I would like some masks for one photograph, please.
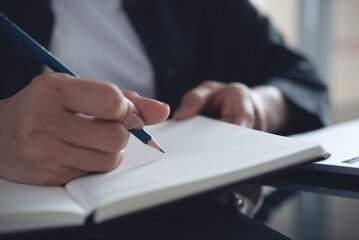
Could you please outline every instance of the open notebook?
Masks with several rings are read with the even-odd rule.
[[[301,141],[249,129],[199,116],[189,120],[177,122],[173,120],[169,120],[159,125],[147,128],[167,153],[163,154],[143,144],[136,139],[131,137],[126,150],[126,156],[122,164],[116,169],[108,173],[88,175],[71,181],[63,187],[47,187],[13,183],[0,178],[0,232],[8,232],[21,230],[38,229],[48,227],[73,226],[84,224],[85,220],[92,214],[95,224],[106,220],[203,192],[286,167],[301,163],[322,156],[325,152],[319,144]]]
[[[295,138],[308,141],[318,142],[329,152],[331,156],[325,160],[306,165],[305,166],[306,169],[346,174],[353,175],[359,175],[359,146],[358,142],[359,132],[359,119],[343,123],[334,125],[324,128],[306,133],[302,134],[293,135]]]

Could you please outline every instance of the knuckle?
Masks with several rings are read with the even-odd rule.
[[[18,147],[19,154],[21,154],[23,158],[35,163],[43,162],[44,159],[48,154],[50,150],[47,148],[48,142],[45,138],[45,134],[48,123],[43,119],[38,118],[35,114],[28,114],[21,119],[18,124],[17,137]]]
[[[48,74],[41,74],[33,78],[31,84],[34,85],[41,85],[39,86],[43,85],[48,76]]]
[[[212,89],[213,88],[223,87],[224,85],[224,83],[212,80],[204,80],[206,81],[202,82],[201,86],[205,87],[206,88]]]
[[[119,89],[114,85],[110,83],[104,83],[105,88],[104,93],[103,105],[103,109],[109,117],[113,118],[117,117],[118,114],[121,108],[123,107],[124,99],[123,95]]]
[[[42,97],[46,92],[47,91],[45,85],[45,81],[44,77],[40,76],[38,76],[34,78],[29,86],[29,90],[27,93],[27,105],[29,105],[33,104],[33,102]]]
[[[216,84],[216,82],[211,80],[205,80],[204,83],[203,81],[201,85],[206,87],[210,87]]]
[[[227,84],[228,88],[230,88],[237,89],[242,91],[248,88],[247,87],[245,84],[238,82],[230,82],[229,84],[228,82],[228,86]]]
[[[55,176],[51,171],[47,171],[43,169],[39,169],[33,173],[31,179],[32,177],[32,182],[36,185],[42,185],[46,186],[57,185],[58,183]]]
[[[39,124],[39,119],[37,116],[37,115],[31,113],[27,113],[19,119],[18,126],[18,130],[22,136],[26,136],[30,135],[39,128],[41,124]]]
[[[19,152],[22,156],[22,158],[28,160],[30,162],[35,163],[39,161],[39,157],[36,150],[31,146],[32,145],[27,143],[23,143],[20,145]]]
[[[202,106],[206,104],[206,99],[199,94],[195,89],[193,89],[186,93],[182,100],[182,103],[180,104],[187,106]]]
[[[255,121],[256,119],[253,113],[247,112],[246,111],[244,118],[246,121],[248,125],[248,127],[253,128],[255,125]]]
[[[33,164],[40,165],[44,163],[46,159],[45,158],[45,150],[46,149],[37,147],[36,144],[33,144],[30,139],[30,141],[23,141],[23,142],[20,146],[20,147],[19,151],[23,158],[24,159],[25,159]]]
[[[18,142],[18,153],[21,158],[28,162],[29,162],[35,166],[41,166],[41,164],[43,164],[47,161],[49,156],[51,156],[52,149],[50,149],[49,144],[47,144],[48,140],[43,138],[43,137],[41,133],[39,134],[35,133],[28,136],[23,136]]]
[[[115,153],[120,151],[126,147],[129,137],[129,132],[122,124],[118,123],[113,123],[109,129],[108,139],[110,140],[108,144],[107,145],[109,151]]]
[[[105,172],[110,171],[116,168],[122,161],[124,157],[124,150],[121,151],[117,153],[112,154],[108,154],[105,159],[103,159],[100,170],[101,172]]]
[[[125,94],[126,97],[134,97],[139,96],[138,93],[137,93],[133,91],[123,90],[125,91],[121,91]]]
[[[42,92],[49,92],[47,91],[51,90],[51,86],[55,84],[56,81],[53,80],[49,81],[49,78],[54,78],[51,76],[56,76],[60,73],[47,73],[36,76],[32,81],[32,85],[37,91]],[[56,78],[58,78],[57,76]]]
[[[202,99],[202,98],[196,89],[192,89],[186,93],[184,99],[189,102],[201,101]]]
[[[245,85],[241,83],[237,82],[232,82],[227,85],[228,96],[229,95],[233,97],[238,97],[242,98],[250,95],[250,89]]]
[[[36,76],[32,81],[31,84],[31,88],[30,95],[31,99],[36,99],[41,100],[44,96],[48,98],[51,97],[55,96],[62,92],[63,86],[64,83],[69,80],[73,81],[72,80],[73,77],[63,73],[47,73]]]

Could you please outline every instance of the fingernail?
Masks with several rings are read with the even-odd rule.
[[[134,114],[130,121],[128,122],[127,127],[129,129],[142,129],[144,126],[144,121],[142,119],[138,114]]]

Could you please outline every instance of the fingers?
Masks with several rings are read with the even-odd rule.
[[[33,80],[39,88],[43,88],[46,93],[59,101],[63,108],[69,111],[83,113],[103,119],[115,120],[120,120],[124,119],[130,106],[127,100],[116,86],[110,83],[97,81],[86,79],[73,77],[62,73],[52,73],[48,74],[43,74]]]
[[[42,74],[33,81],[38,83],[38,88],[44,88],[45,95],[49,95],[61,104],[61,107],[68,111],[81,113],[93,116],[97,118],[108,120],[115,120],[121,122],[129,129],[141,129],[144,125],[144,120],[148,124],[156,124],[165,120],[169,114],[169,106],[155,100],[142,97],[132,92],[124,91],[126,97],[117,87],[110,83],[102,82],[86,79],[73,77],[66,74],[58,73],[53,73],[49,74]],[[136,102],[135,106],[132,101]]]
[[[232,83],[227,86],[218,96],[216,100],[221,108],[221,120],[239,125],[250,128],[254,128],[256,120],[255,109],[252,99],[250,89],[242,84]]]
[[[157,124],[167,119],[169,115],[170,111],[169,105],[165,103],[160,102],[156,100],[142,97],[134,92],[128,91],[123,91],[124,96],[130,100],[135,106],[139,114],[143,120],[145,124],[146,125],[150,125]]]
[[[5,157],[0,158],[0,176],[11,181],[41,185],[58,185],[91,172],[100,172],[112,170],[120,164],[124,155],[124,149],[128,141],[130,128],[142,128],[144,124],[155,124],[165,120],[169,113],[169,106],[151,99],[143,98],[133,93],[128,92],[124,94],[111,84],[79,78],[75,78],[65,74],[57,73],[41,74],[33,80],[28,86],[10,98],[0,102],[0,155]]]
[[[86,148],[82,148],[68,144],[67,145],[64,152],[60,155],[59,159],[61,159],[61,164],[64,166],[69,167],[86,172],[105,172],[110,171],[116,168],[120,164],[124,157],[124,150],[119,151],[115,153],[108,153],[94,150]]]
[[[24,179],[24,183],[36,185],[51,186],[55,186],[62,185],[74,179],[85,175],[89,173],[87,172],[76,169],[69,167],[65,167],[57,165],[52,165],[47,168],[39,169],[37,171],[33,171],[30,178]],[[18,181],[21,182],[23,181]]]
[[[224,84],[222,83],[211,81],[207,81],[202,84],[186,93],[182,99],[181,103],[179,107],[175,113],[173,117],[178,120],[185,119],[192,117],[200,113],[205,107],[209,105],[212,97],[220,90],[224,87]]]
[[[129,135],[128,129],[122,124],[116,121],[104,120],[90,117],[86,115],[70,113],[66,112],[61,117],[61,122],[57,119],[48,120],[53,123],[53,124],[46,130],[56,136],[61,140],[70,144],[82,147],[96,150],[108,153],[116,153],[124,149],[128,141]]]
[[[243,84],[239,83],[233,83],[225,84],[212,81],[209,81],[202,84],[186,93],[181,102],[180,106],[174,115],[174,118],[180,120],[189,118],[200,113],[204,110],[207,115],[217,117],[221,120],[250,128],[253,128],[262,130],[263,126],[258,109],[255,93],[249,88]]]

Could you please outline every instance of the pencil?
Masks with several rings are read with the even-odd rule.
[[[0,28],[10,37],[18,43],[24,48],[54,71],[59,72],[66,73],[73,76],[77,77],[79,76],[75,73],[59,60],[54,56],[46,49],[25,32],[19,27],[9,19],[0,11]],[[143,129],[129,129],[130,132],[141,141],[146,144],[164,153],[164,152],[151,135]]]

